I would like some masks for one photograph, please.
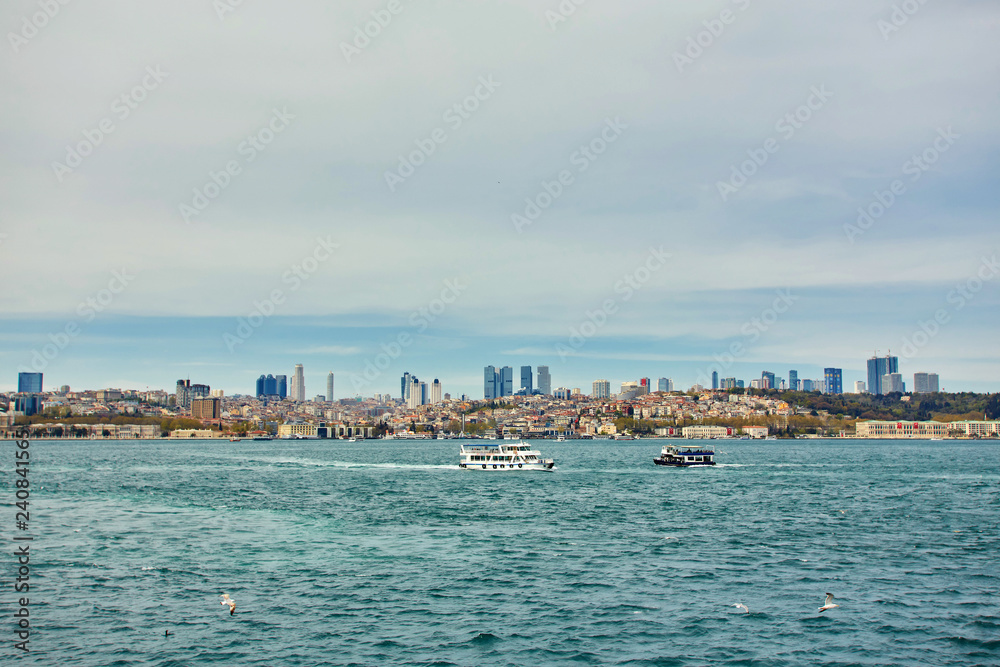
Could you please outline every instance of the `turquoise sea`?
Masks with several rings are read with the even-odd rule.
[[[663,441],[536,443],[558,466],[553,472],[483,473],[457,468],[458,441],[401,442],[277,441],[265,442],[31,441],[31,653],[16,656],[13,618],[14,444],[0,444],[4,511],[0,637],[4,664],[114,666],[137,665],[634,665],[999,665],[1000,655],[1000,442],[718,441],[716,468],[664,469],[651,464]],[[233,617],[218,602],[224,591],[238,602]],[[841,607],[819,615],[826,591]]]

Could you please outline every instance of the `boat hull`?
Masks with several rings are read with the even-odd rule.
[[[717,464],[713,461],[705,462],[690,462],[676,461],[659,458],[654,458],[654,463],[661,466],[680,467],[713,466]]]
[[[552,470],[554,467],[554,461],[549,462],[516,464],[459,464],[459,467],[469,470],[478,470],[484,472],[505,472],[535,470]]]

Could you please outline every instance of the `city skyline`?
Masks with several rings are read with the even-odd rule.
[[[843,369],[825,367],[816,379],[800,378],[798,370],[790,369],[786,378],[768,370],[760,370],[760,377],[720,377],[714,372],[709,385],[679,381],[672,377],[660,377],[656,381],[642,375],[620,380],[623,390],[626,384],[643,388],[645,393],[656,391],[686,391],[699,386],[707,390],[737,388],[764,388],[788,390],[817,391],[824,393],[857,393],[859,382],[869,394],[871,389],[866,380],[845,380]],[[464,395],[474,400],[478,398],[501,398],[523,392],[525,381],[531,382],[534,375],[531,366],[522,365],[516,378],[522,383],[521,389],[512,389],[515,383],[515,368],[509,367],[484,366],[483,378],[494,378],[494,389],[480,383],[478,393],[461,388],[442,390],[444,383],[437,377],[432,383],[420,382],[417,376],[407,371],[400,376],[399,394],[404,401],[408,399],[410,386],[422,386],[421,402],[428,402],[432,389],[439,400],[446,393],[456,398]],[[276,396],[302,402],[314,400],[311,396],[322,396],[328,403],[333,401],[334,371],[327,372],[323,377],[326,394],[309,391],[308,374],[303,364],[295,364],[292,377],[292,387],[300,386],[299,395],[292,391],[284,374],[258,375],[250,392],[239,389],[223,389],[225,395]],[[898,357],[887,356],[882,358],[872,357],[867,360],[867,377],[872,379],[874,373],[878,373],[879,382],[888,382],[891,376],[898,376],[894,390],[909,393],[968,390],[941,387],[939,373],[918,370],[911,373],[881,373],[886,369],[898,371]],[[209,385],[191,383],[190,378],[176,381],[177,392],[189,402],[193,396],[208,395]],[[22,387],[41,386],[45,374],[18,372],[16,390],[0,389],[4,393],[36,393],[22,391]],[[607,383],[613,388],[618,381],[600,380],[563,383],[560,388],[577,387],[586,394],[588,385],[595,391],[599,383]],[[155,390],[156,386],[84,386],[84,390],[114,389]],[[536,368],[547,387],[552,380],[548,366],[543,365]],[[382,394],[394,395],[391,390],[352,394],[343,398],[366,397]],[[553,390],[545,391],[540,383],[534,393],[553,394]],[[189,388],[201,393],[190,396]],[[889,393],[878,387],[874,393]],[[66,383],[57,383],[64,388],[73,386]]]

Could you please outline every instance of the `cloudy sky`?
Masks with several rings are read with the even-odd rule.
[[[550,365],[554,385],[589,389],[591,381],[670,377],[686,388],[712,370],[749,381],[765,370],[813,379],[827,366],[844,368],[846,387],[863,378],[866,357],[892,349],[909,384],[915,371],[938,372],[946,390],[996,391],[1000,386],[998,233],[1000,137],[1000,6],[985,0],[895,4],[888,0],[803,3],[730,0],[687,2],[365,0],[351,3],[178,0],[168,3],[10,1],[0,11],[5,43],[0,49],[0,261],[6,282],[0,305],[0,390],[15,387],[17,370],[43,369],[46,386],[170,388],[182,376],[234,393],[251,392],[256,376],[306,366],[307,394],[323,393],[328,370],[337,373],[337,397],[398,391],[402,372],[443,381],[445,391],[481,397],[483,365]]]

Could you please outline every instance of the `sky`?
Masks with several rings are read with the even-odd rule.
[[[718,373],[750,381],[765,371],[821,379],[824,367],[843,368],[845,389],[865,378],[865,359],[892,352],[909,387],[914,372],[937,372],[946,391],[996,391],[1000,388],[998,231],[1000,146],[1000,6],[991,1],[905,2],[846,0],[832,4],[728,0],[685,2],[366,0],[352,3],[179,0],[169,3],[9,1],[0,10],[0,259],[5,285],[0,301],[0,390],[14,390],[18,371],[44,371],[46,388],[171,388],[179,377],[234,393],[250,393],[259,374],[287,374],[303,363],[308,396],[325,393],[327,372],[336,373],[335,398],[398,392],[401,373],[442,381],[445,392],[481,398],[483,366],[549,365],[554,388],[669,376],[682,389]]]

